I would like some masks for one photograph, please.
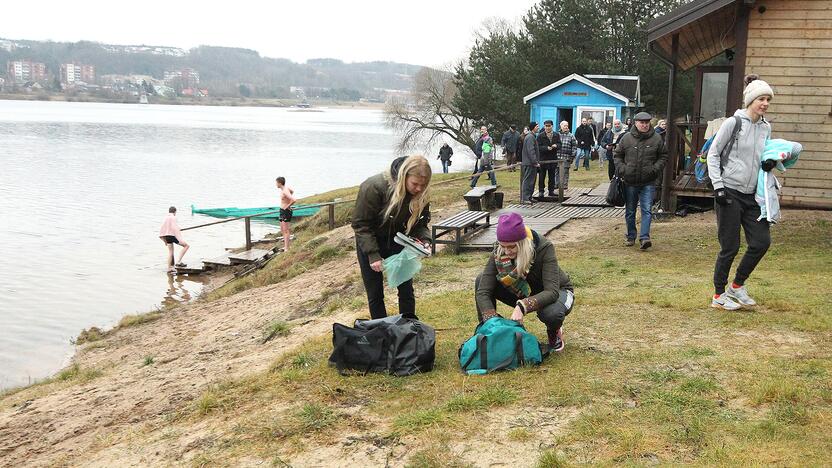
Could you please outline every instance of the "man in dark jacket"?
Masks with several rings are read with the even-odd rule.
[[[591,156],[591,149],[596,145],[595,134],[586,117],[581,119],[581,125],[576,130],[574,134],[577,141],[577,151],[575,161],[575,171],[579,169],[582,157],[585,159],[584,167],[589,171],[589,164],[588,162]]]
[[[443,169],[443,173],[448,173],[448,167],[451,163],[450,162],[452,154],[453,156],[453,151],[446,141],[440,149],[438,159],[440,159],[442,164]]]
[[[532,120],[529,125],[529,132],[524,139],[522,151],[521,174],[522,174],[521,183],[521,203],[532,203],[532,198],[537,170],[540,166],[539,161],[539,147],[536,136],[538,124]]]
[[[614,149],[615,169],[616,173],[625,183],[626,206],[625,215],[627,230],[625,245],[630,246],[634,245],[636,236],[635,213],[637,203],[641,210],[641,231],[639,237],[641,250],[646,250],[653,245],[650,239],[651,209],[656,189],[656,182],[662,174],[667,158],[667,149],[663,140],[650,125],[651,115],[646,112],[639,112],[634,118],[635,122],[629,132],[624,135]]]
[[[510,125],[509,130],[503,134],[501,141],[501,145],[503,149],[503,153],[506,159],[506,163],[509,167],[517,163],[517,155],[516,150],[519,138],[519,132],[517,132],[515,125]],[[509,171],[514,172],[517,168],[510,168]]]
[[[538,181],[539,197],[544,197],[544,189],[547,173],[549,177],[548,190],[548,196],[554,196],[554,190],[557,185],[557,166],[554,162],[557,158],[558,149],[561,144],[559,133],[554,131],[552,119],[544,121],[544,131],[539,133],[537,139],[539,148],[541,165],[538,171]],[[552,161],[547,164],[546,161]]]

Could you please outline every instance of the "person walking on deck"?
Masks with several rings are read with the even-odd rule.
[[[561,174],[556,164],[555,183],[555,188],[559,188],[562,185],[563,190],[567,190],[569,183],[569,177],[571,165],[576,153],[577,148],[576,144],[577,142],[574,136],[569,130],[569,123],[563,120],[560,124],[559,135],[561,143],[558,149],[558,159],[566,160],[563,166],[563,174]]]
[[[292,219],[292,205],[295,203],[296,199],[293,194],[294,190],[285,185],[285,177],[276,177],[276,185],[279,192],[280,202],[279,220],[283,237],[284,251],[288,251],[291,235],[291,230],[290,223]]]
[[[537,171],[540,166],[539,161],[539,147],[536,136],[538,124],[533,121],[528,124],[529,132],[525,137],[523,142],[521,168],[521,203],[533,203],[532,199]]]
[[[619,119],[615,119],[613,123],[613,128],[605,134],[600,144],[606,149],[608,157],[607,158],[609,162],[608,167],[608,176],[611,181],[615,173],[615,164],[613,156],[615,147],[619,143],[621,139],[627,132]]]
[[[546,120],[544,123],[544,131],[539,133],[537,140],[540,154],[540,158],[541,164],[538,170],[538,186],[540,199],[544,197],[544,188],[546,185],[546,176],[548,175],[549,179],[548,186],[548,196],[551,197],[555,196],[554,191],[557,186],[557,165],[555,162],[557,158],[557,152],[561,144],[559,133],[554,131],[552,120]]]
[[[640,112],[634,116],[635,123],[629,132],[623,136],[614,151],[616,174],[625,182],[625,197],[626,201],[625,218],[627,230],[625,245],[633,246],[638,234],[641,250],[646,250],[652,246],[650,231],[652,215],[651,211],[656,189],[656,182],[661,175],[667,159],[667,149],[662,138],[656,134],[650,123],[652,116],[646,112]],[[636,232],[636,207],[640,207],[641,213],[640,233]]]
[[[581,159],[584,159],[584,167],[589,171],[589,160],[591,157],[591,150],[595,143],[595,135],[590,124],[589,126],[587,118],[581,118],[581,124],[576,130],[574,134],[577,141],[577,151],[575,161],[575,170],[577,171],[580,167],[581,163]]]
[[[489,136],[488,131],[486,126],[481,126],[481,136],[477,142],[477,149],[479,149],[479,171],[483,173],[487,171],[492,185],[497,185],[496,177],[493,168],[493,161],[495,153],[495,149],[493,139]],[[479,174],[473,176],[470,186],[474,188],[476,185],[480,176]]]
[[[166,246],[168,250],[167,264],[169,273],[176,273],[175,267],[183,267],[187,266],[181,261],[188,250],[190,246],[183,239],[176,217],[177,208],[172,205],[169,209],[168,214],[163,222],[160,230],[159,237]],[[174,244],[178,244],[183,249],[180,253],[178,261],[174,262]]]

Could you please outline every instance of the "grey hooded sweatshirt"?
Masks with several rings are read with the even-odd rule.
[[[761,163],[761,156],[764,150],[765,143],[771,132],[770,124],[761,117],[755,124],[748,116],[745,109],[738,109],[734,115],[740,117],[742,126],[738,134],[736,143],[729,142],[736,119],[728,118],[719,129],[711,145],[707,156],[708,174],[715,190],[726,187],[748,195],[756,192],[757,179]],[[725,165],[720,172],[720,152],[727,144],[733,144]]]

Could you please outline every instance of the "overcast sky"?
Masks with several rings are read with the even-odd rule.
[[[43,2],[4,1],[0,18],[0,38],[65,41],[89,40],[103,43],[161,45],[185,48],[206,45],[250,48],[267,57],[281,57],[301,62],[310,58],[333,57],[349,62],[359,61],[386,60],[432,66],[447,64],[464,56],[473,42],[473,34],[487,18],[503,17],[516,22],[534,4],[535,0],[480,0],[472,2],[459,2],[451,0],[423,0],[407,2],[370,0],[346,1],[279,1],[266,3],[238,1],[230,2],[213,2],[182,0],[141,0],[133,2],[92,0],[77,2],[48,0]]]

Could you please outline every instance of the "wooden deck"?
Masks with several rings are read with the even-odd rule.
[[[608,182],[593,188],[574,187],[568,190],[569,199],[562,204],[553,202],[540,202],[531,204],[510,204],[502,209],[492,213],[492,219],[497,220],[500,215],[512,212],[520,214],[523,218],[526,225],[541,234],[545,235],[565,224],[570,219],[597,218],[623,218],[625,209],[612,207],[606,204],[605,198]],[[491,249],[496,239],[496,224],[490,226],[464,240],[460,245],[460,249]],[[603,193],[603,196],[592,196],[592,193]]]
[[[253,263],[261,259],[266,257],[272,253],[272,250],[256,249],[252,249],[245,251],[227,255],[231,264],[248,264]]]
[[[708,197],[713,197],[713,190],[710,186],[707,181],[702,183],[697,182],[695,175],[692,173],[682,173],[675,181],[672,190],[673,194],[677,196]]]

